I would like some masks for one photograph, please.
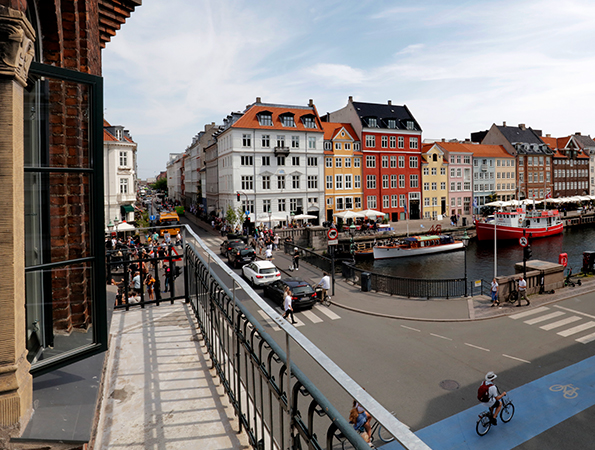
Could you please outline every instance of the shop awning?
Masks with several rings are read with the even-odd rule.
[[[123,213],[127,213],[134,212],[134,206],[132,205],[121,205],[121,210]]]

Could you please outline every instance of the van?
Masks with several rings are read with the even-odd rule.
[[[180,223],[178,214],[174,212],[164,212],[159,215],[158,226],[161,227],[166,227],[164,228],[160,228],[159,231],[160,236],[163,237],[165,231],[168,231],[173,238],[180,232]]]

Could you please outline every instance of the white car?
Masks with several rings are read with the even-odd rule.
[[[268,284],[280,279],[280,272],[271,261],[255,261],[243,266],[242,271],[244,277],[250,282],[252,286],[258,285],[260,286]]]

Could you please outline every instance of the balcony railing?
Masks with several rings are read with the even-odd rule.
[[[286,156],[289,154],[290,150],[288,147],[283,147],[277,146],[275,147],[274,148],[274,152],[275,156]]]
[[[348,411],[341,411],[334,405],[341,405],[341,410],[349,407],[355,399],[380,423],[383,428],[407,449],[429,449],[424,443],[366,392],[329,358],[267,303],[241,278],[233,271],[195,234],[187,227],[183,227],[183,254],[176,255],[176,247],[168,247],[165,255],[154,254],[151,258],[140,257],[129,251],[118,260],[113,260],[114,249],[109,251],[108,266],[118,266],[118,270],[108,269],[108,274],[116,274],[122,271],[122,291],[129,290],[130,275],[125,275],[132,264],[138,270],[152,271],[157,279],[163,272],[162,264],[174,269],[168,283],[169,298],[162,295],[161,286],[154,286],[156,299],[150,300],[142,292],[147,288],[141,284],[141,300],[137,303],[124,302],[119,308],[144,307],[147,303],[181,300],[191,304],[201,331],[202,338],[218,375],[239,420],[241,431],[245,431],[253,448],[265,450],[297,448],[334,449],[343,447],[348,441],[353,449],[370,449],[368,445],[347,420]],[[292,359],[292,354],[298,354],[308,368],[315,363],[326,372],[334,385],[327,388],[334,394],[332,403],[319,386],[315,385]],[[256,312],[267,317],[267,322],[279,329],[273,337],[255,316]],[[129,298],[124,292],[122,298]]]

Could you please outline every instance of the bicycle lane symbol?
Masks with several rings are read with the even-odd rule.
[[[575,398],[579,395],[577,391],[581,388],[576,387],[571,384],[564,385],[558,384],[554,385],[553,385],[548,389],[553,392],[558,392],[563,391],[563,394],[564,398],[571,399]]]

